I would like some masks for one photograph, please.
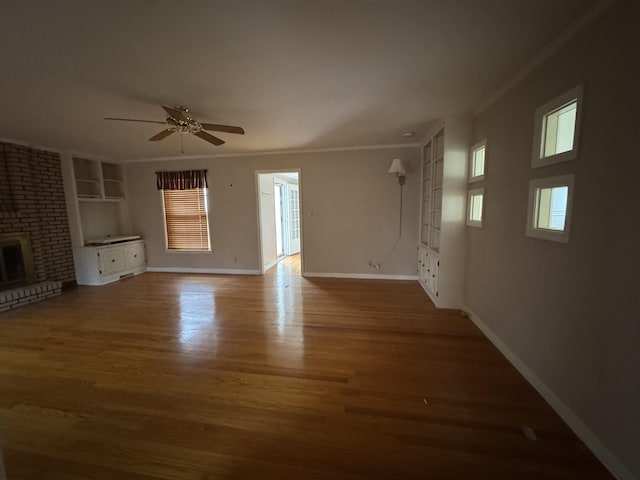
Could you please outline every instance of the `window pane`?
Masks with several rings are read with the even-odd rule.
[[[573,149],[577,108],[577,101],[575,100],[570,103],[546,115],[544,119],[544,128],[542,157],[547,157],[569,151]]]
[[[485,152],[485,148],[484,146],[477,149],[473,151],[473,160],[472,177],[476,177],[484,175]]]
[[[207,214],[206,189],[190,189],[188,190],[163,190],[163,198],[165,210],[165,221],[168,249],[191,250],[210,250]]]
[[[478,221],[478,222],[482,221],[482,212],[483,198],[483,194],[472,194],[470,198],[470,208],[469,215],[470,215],[469,219],[472,221]]]
[[[541,188],[537,189],[536,196],[537,200],[536,211],[536,223],[535,228],[559,231],[564,231],[565,227],[568,193],[568,186],[557,186],[559,187]]]

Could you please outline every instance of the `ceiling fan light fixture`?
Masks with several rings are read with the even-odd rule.
[[[245,134],[243,127],[227,125],[206,123],[199,123],[196,118],[192,116],[188,108],[184,106],[169,107],[165,106],[161,106],[165,111],[167,115],[165,122],[108,117],[105,117],[106,120],[115,120],[166,124],[166,129],[150,138],[149,141],[158,141],[175,132],[180,133],[190,133],[216,146],[223,145],[225,141],[207,132],[208,131],[232,133],[233,134]]]

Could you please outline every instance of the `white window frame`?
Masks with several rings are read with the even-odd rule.
[[[581,120],[583,105],[583,86],[579,85],[548,102],[536,109],[532,155],[532,168],[537,168],[559,163],[575,159],[578,155],[578,148],[580,140]],[[576,109],[576,118],[572,149],[568,151],[546,157],[542,157],[543,153],[542,143],[545,133],[545,117],[575,100],[577,104]]]
[[[564,243],[568,244],[571,224],[575,176],[574,174],[569,174],[560,176],[535,179],[530,181],[529,190],[529,196],[526,235],[530,237]],[[562,186],[568,186],[566,213],[565,220],[565,227],[563,231],[535,228],[535,223],[537,214],[536,207],[536,193],[538,189],[547,188],[559,187]]]
[[[482,228],[483,226],[484,215],[485,205],[485,190],[483,186],[482,188],[478,188],[469,190],[467,196],[467,204],[466,225],[471,227]],[[482,195],[482,201],[481,220],[471,220],[471,200],[474,195]]]
[[[485,179],[486,175],[487,165],[487,140],[486,138],[473,145],[470,150],[469,165],[468,179],[468,183],[472,183],[480,181]],[[473,176],[474,166],[474,153],[478,150],[484,147],[484,163],[483,174],[478,176]]]

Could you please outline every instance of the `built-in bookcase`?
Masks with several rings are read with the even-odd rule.
[[[73,169],[76,192],[77,200],[121,200],[125,198],[123,173],[121,165],[78,157],[73,157]]]
[[[460,308],[462,303],[462,291],[464,270],[466,205],[467,193],[467,167],[471,121],[465,117],[459,117],[440,123],[425,141],[422,150],[422,173],[419,251],[418,260],[418,276],[421,284],[438,307]]]

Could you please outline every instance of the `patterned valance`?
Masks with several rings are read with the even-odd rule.
[[[183,190],[201,188],[208,188],[206,176],[207,170],[189,170],[185,171],[156,172],[157,178],[157,189],[162,190]]]

